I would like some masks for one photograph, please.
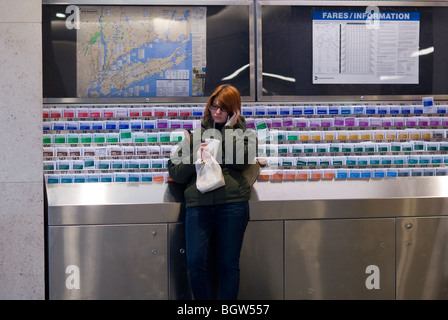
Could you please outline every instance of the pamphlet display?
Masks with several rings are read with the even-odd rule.
[[[275,105],[243,104],[242,111],[248,129],[256,131],[258,141],[257,157],[266,158],[267,166],[260,172],[259,181],[369,179],[448,175],[448,118],[446,105],[432,105],[428,111],[428,97],[423,100],[421,105]],[[64,117],[65,106],[57,105],[44,107],[43,164],[47,183],[137,182],[170,182],[167,166],[171,152],[175,150],[184,137],[184,129],[192,131],[199,129],[205,105],[160,105],[111,106],[91,106],[88,113],[71,106],[76,111],[68,117]],[[98,125],[116,121],[114,129]],[[149,122],[154,125],[146,127],[131,124]],[[89,123],[89,129],[81,128],[79,123]],[[198,111],[179,114],[187,109]],[[110,109],[114,110],[114,117],[104,116],[112,114]],[[146,112],[144,117],[141,110]]]

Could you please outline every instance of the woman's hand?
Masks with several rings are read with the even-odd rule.
[[[233,127],[237,122],[238,118],[239,118],[241,113],[239,109],[238,111],[235,112],[229,119],[226,123],[226,124],[224,125]]]
[[[197,155],[197,159],[206,160],[210,159],[212,156],[209,148],[207,143],[203,142],[198,150]]]

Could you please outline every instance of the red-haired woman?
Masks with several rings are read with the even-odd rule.
[[[241,115],[241,99],[238,90],[230,85],[220,85],[213,93],[208,100],[200,130],[200,134],[196,130],[188,139],[184,139],[168,163],[169,175],[177,183],[188,183],[184,193],[186,206],[186,216],[185,220],[187,261],[192,291],[195,299],[213,299],[213,293],[209,272],[209,252],[212,234],[216,234],[217,243],[216,248],[217,262],[219,275],[218,294],[218,299],[237,299],[239,286],[239,259],[245,231],[249,218],[249,203],[251,188],[242,172],[255,162],[257,143],[255,135],[251,130],[246,130],[245,120]],[[196,188],[196,171],[194,163],[196,159],[206,159],[212,156],[212,152],[208,148],[204,140],[212,135],[216,139],[221,140],[221,149],[216,160],[220,163],[225,181],[225,185],[210,192],[202,193]]]

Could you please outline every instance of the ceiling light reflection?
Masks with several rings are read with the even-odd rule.
[[[434,47],[428,47],[430,48],[423,49],[416,52],[413,52],[411,55],[411,57],[414,57],[424,55],[430,54],[434,52]]]
[[[288,77],[276,74],[263,72],[262,75],[265,76],[279,79],[285,81],[292,82],[296,82],[296,79],[291,77]],[[227,81],[232,79],[236,77],[251,65],[247,64],[238,69],[231,74],[221,79],[223,81]]]
[[[265,76],[275,78],[286,81],[291,82],[296,82],[296,80],[295,78],[283,76],[275,74],[269,73],[267,73],[263,72],[262,75]]]
[[[234,72],[231,74],[221,79],[222,81],[226,81],[234,78],[243,71],[249,67],[249,64],[248,64],[238,69]]]

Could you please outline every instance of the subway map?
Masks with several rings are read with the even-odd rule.
[[[202,96],[205,83],[206,61],[206,7],[164,7],[122,6],[89,6],[80,8],[80,27],[77,33],[77,97],[99,98],[104,97],[177,97]]]

